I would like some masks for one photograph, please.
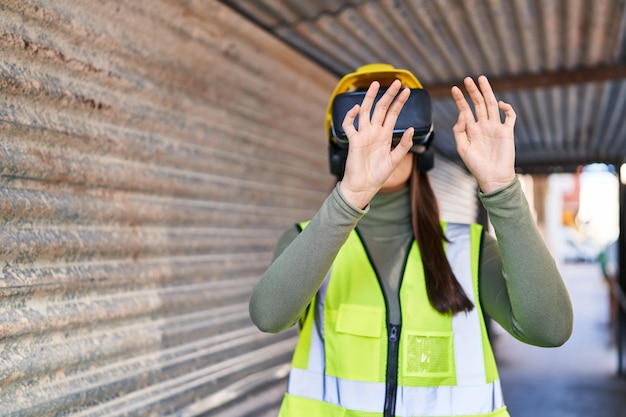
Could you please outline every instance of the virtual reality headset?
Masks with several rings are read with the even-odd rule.
[[[410,94],[399,115],[393,130],[392,147],[397,145],[405,131],[410,127],[414,128],[413,140],[414,152],[418,153],[427,149],[433,138],[432,106],[429,94],[426,90],[414,88],[410,90]],[[361,104],[365,96],[365,91],[341,93],[334,98],[331,108],[331,134],[338,147],[348,147],[348,138],[342,126],[345,114],[357,104]],[[372,109],[372,114],[376,104],[386,92],[386,88],[378,90]],[[358,128],[358,115],[354,122],[356,128]]]
[[[394,80],[400,80],[402,85],[411,89],[410,95],[403,107],[395,124],[391,147],[396,146],[405,131],[410,127],[414,128],[412,152],[416,154],[420,171],[426,172],[434,166],[434,154],[429,147],[434,138],[431,101],[429,95],[415,75],[408,70],[396,68],[391,65],[382,63],[374,63],[361,66],[351,73],[344,75],[337,84],[330,98],[326,112],[325,127],[329,137],[329,144],[328,148],[331,173],[339,178],[343,178],[348,151],[348,139],[342,127],[343,120],[347,112],[356,104],[361,104],[368,88],[372,81],[377,80],[382,87],[375,98],[374,106]],[[358,117],[355,121],[355,127],[358,127]]]

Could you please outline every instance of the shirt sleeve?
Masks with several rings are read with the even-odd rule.
[[[262,331],[276,333],[291,327],[300,317],[321,285],[338,252],[359,220],[368,212],[369,206],[362,210],[354,207],[343,198],[338,183],[306,228],[300,233],[296,226],[287,230],[280,239],[274,251],[274,260],[253,289],[249,305],[250,316],[254,324]]]
[[[562,345],[571,335],[573,323],[573,313],[570,298],[557,266],[544,241],[536,225],[518,179],[507,186],[487,194],[479,193],[479,197],[487,210],[496,234],[496,238],[485,233],[482,246],[479,277],[480,300],[487,314],[512,335],[523,342],[539,346],[552,347]]]

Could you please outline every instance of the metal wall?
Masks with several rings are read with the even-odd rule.
[[[5,0],[0,1],[0,343],[0,415],[23,416],[163,416],[271,416],[282,394],[295,334],[264,335],[250,324],[247,306],[250,290],[267,266],[277,237],[293,222],[310,218],[333,184],[327,168],[322,115],[336,79],[216,1],[121,0],[117,1]],[[475,217],[475,206],[456,203],[474,192],[473,182],[459,166],[438,159],[432,182],[441,195],[444,217],[469,220]]]
[[[31,416],[168,415],[198,415],[224,409],[227,415],[236,415],[244,397],[282,382],[293,344],[293,332],[280,336],[262,335],[249,322],[247,304],[251,287],[268,264],[276,239],[291,222],[310,217],[333,182],[326,172],[322,116],[335,79],[215,1],[12,1],[0,2],[0,262],[0,414]],[[253,406],[262,411],[262,400]]]

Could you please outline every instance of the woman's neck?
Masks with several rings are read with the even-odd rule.
[[[366,229],[368,233],[383,237],[409,233],[411,229],[410,200],[410,192],[408,187],[403,187],[399,190],[391,192],[378,193],[370,202],[370,210],[359,222],[359,229]]]

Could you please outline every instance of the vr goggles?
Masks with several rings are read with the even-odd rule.
[[[395,68],[386,64],[371,64],[359,68],[354,72],[343,77],[335,89],[328,106],[326,120],[326,127],[329,134],[329,152],[330,172],[341,179],[344,173],[348,150],[348,139],[342,125],[346,113],[356,104],[361,104],[365,96],[367,88],[372,81],[377,80],[383,85],[390,85],[393,80],[400,79],[402,83],[411,89],[410,94],[399,115],[393,131],[392,142],[392,147],[396,146],[405,131],[410,127],[414,127],[413,144],[411,150],[419,159],[419,169],[424,172],[430,170],[433,166],[433,154],[429,147],[434,137],[434,132],[432,120],[432,106],[429,94],[413,74],[405,70]],[[372,107],[372,113],[379,100],[387,89],[382,87],[378,92]],[[358,115],[354,123],[358,128]]]
[[[398,143],[404,132],[410,127],[414,128],[413,142],[414,146],[420,146],[428,147],[432,139],[433,128],[430,96],[425,89],[411,89],[409,98],[403,107],[394,126],[392,147],[395,147]],[[365,91],[350,92],[337,95],[333,101],[331,110],[332,120],[332,136],[339,146],[348,146],[348,138],[342,126],[343,120],[347,112],[357,104],[361,104],[365,96]],[[374,101],[371,113],[373,113],[376,104],[386,91],[386,89],[380,89]],[[355,129],[358,125],[358,115],[354,121]]]

